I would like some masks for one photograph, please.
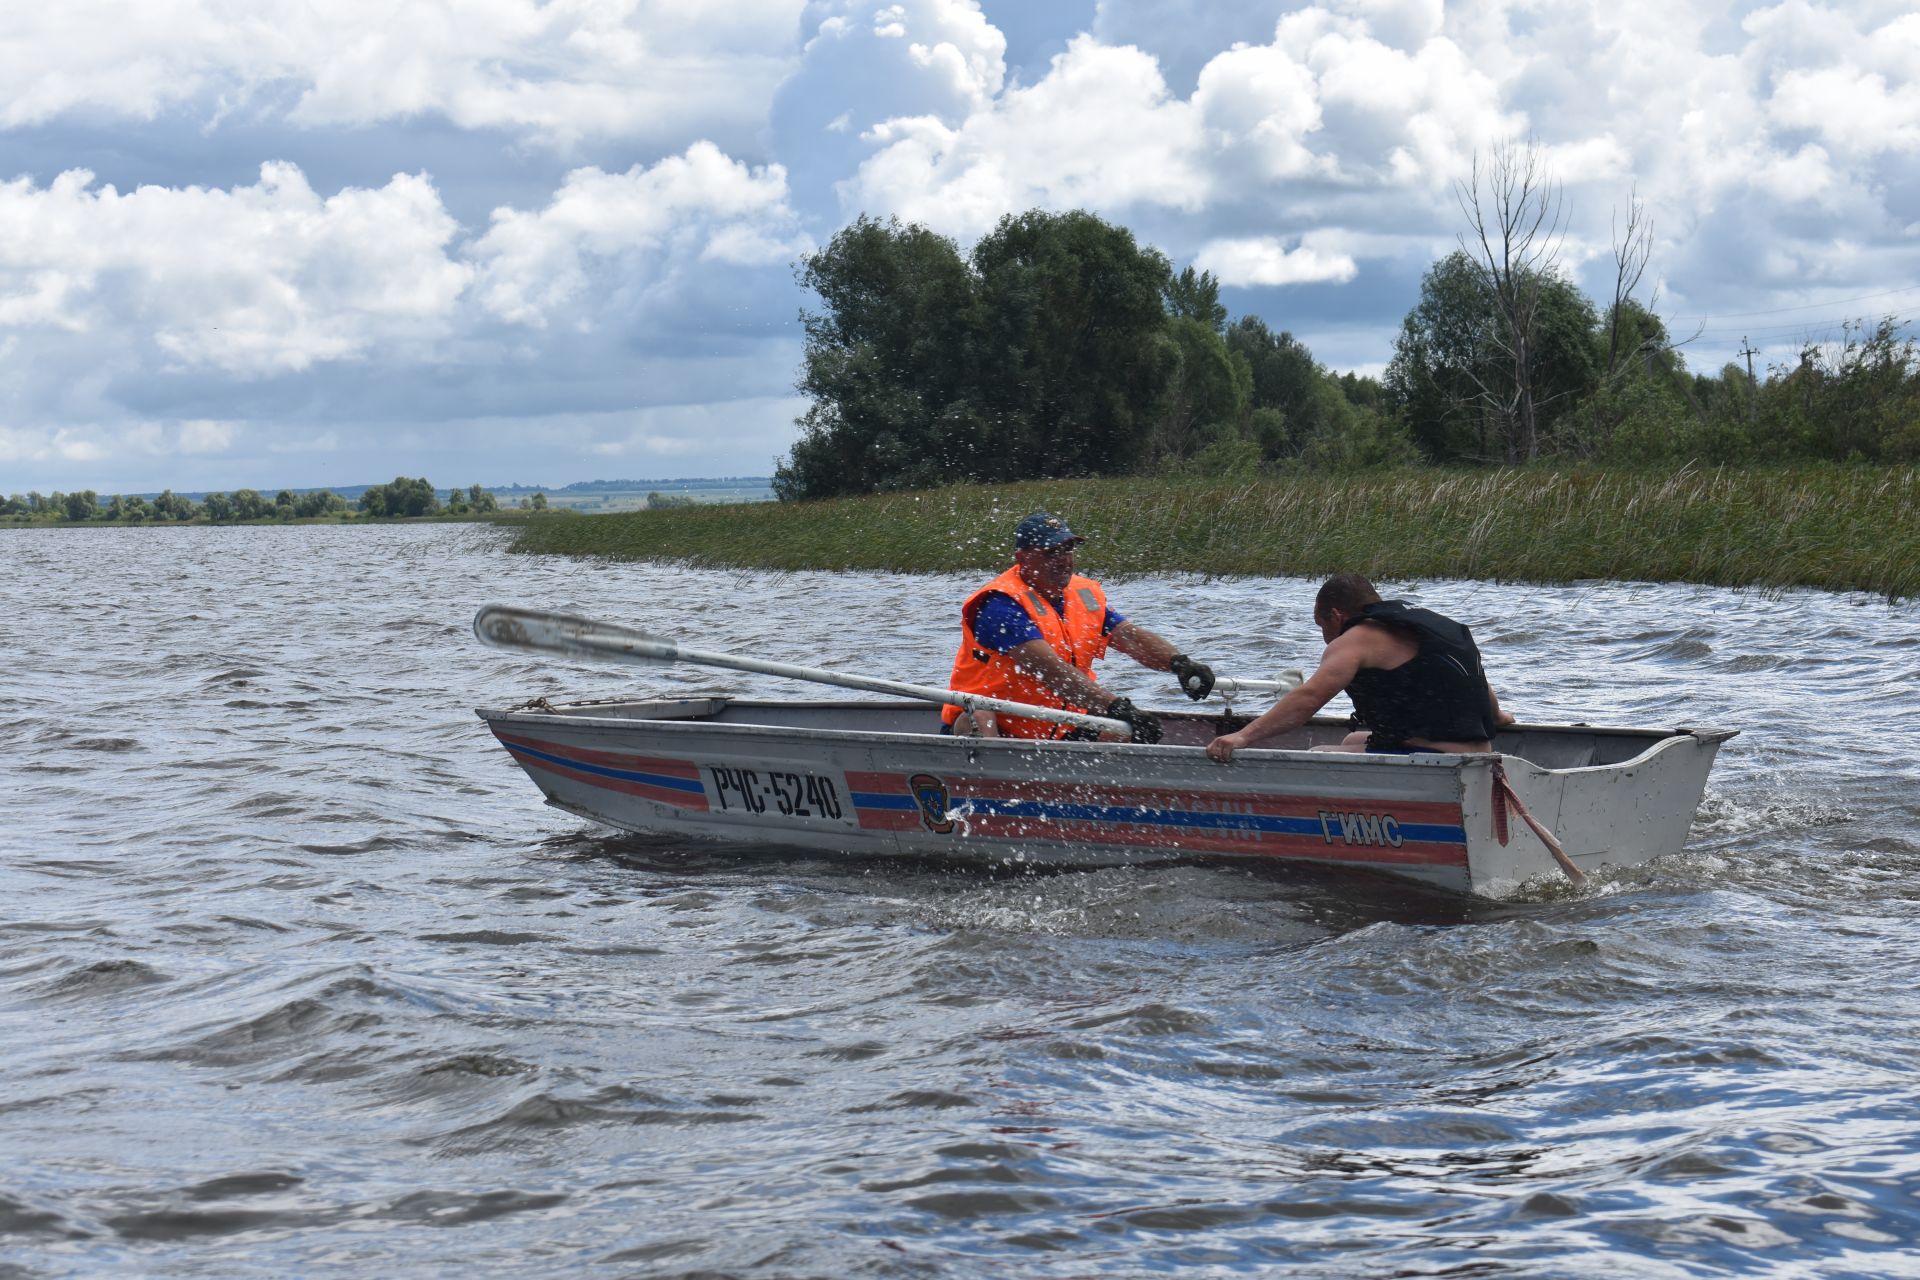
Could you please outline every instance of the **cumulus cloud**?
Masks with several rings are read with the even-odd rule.
[[[0,357],[11,376],[0,383],[0,461],[124,471],[144,459],[256,460],[400,447],[402,431],[345,434],[343,426],[399,415],[399,422],[470,423],[501,413],[544,418],[563,412],[638,412],[655,403],[708,403],[714,422],[739,420],[723,407],[743,398],[758,406],[789,387],[796,354],[788,326],[797,301],[787,264],[811,245],[790,209],[780,166],[747,166],[703,142],[621,174],[587,167],[570,172],[542,207],[499,207],[485,228],[462,229],[446,211],[427,175],[397,175],[381,188],[347,188],[323,197],[292,164],[266,164],[256,182],[227,189],[144,187],[124,193],[73,170],[43,187],[26,178],[0,184]],[[687,448],[713,456],[715,439],[692,433]],[[763,470],[775,451],[759,450],[749,470]]]
[[[90,464],[131,457],[153,459],[184,455],[206,456],[225,453],[233,446],[242,429],[236,423],[199,420],[172,424],[136,421],[110,426],[97,424],[34,428],[0,427],[0,462],[15,463],[57,461]]]
[[[980,234],[1004,214],[1030,206],[1120,208],[1142,202],[1198,210],[1207,198],[1199,115],[1189,105],[1172,99],[1152,57],[1130,48],[1111,48],[1080,36],[1036,86],[1013,88],[955,129],[931,117],[896,118],[876,126],[867,136],[880,149],[842,189],[847,208],[880,210],[963,234]]]
[[[1190,93],[1202,68],[1222,52],[1242,44],[1256,46],[1270,43],[1277,21],[1297,5],[1297,0],[1249,0],[1225,5],[1214,0],[1097,0],[1088,33],[1105,45],[1134,47],[1154,58],[1175,92]]]
[[[1195,266],[1213,273],[1223,284],[1231,286],[1277,286],[1307,283],[1346,283],[1358,273],[1352,256],[1304,245],[1289,249],[1273,237],[1212,240],[1202,246],[1195,258]]]
[[[188,454],[216,454],[226,452],[232,445],[241,428],[239,423],[205,419],[184,421],[179,427],[179,451]]]
[[[571,173],[545,210],[496,209],[489,229],[469,251],[479,268],[478,297],[483,308],[506,321],[542,327],[553,313],[585,292],[602,269],[628,280],[649,272],[664,256],[741,267],[768,267],[787,262],[809,246],[786,202],[785,173],[779,165],[752,170],[704,141],[649,168],[638,166],[621,175],[586,167]]]
[[[762,122],[771,93],[795,57],[802,0],[711,0],[695,5],[656,0],[334,0],[324,4],[248,4],[225,0],[73,0],[61,5],[9,5],[0,20],[0,128],[35,124],[68,114],[105,113],[144,120],[181,107],[197,107],[214,120],[227,113],[261,113],[305,127],[351,126],[431,114],[467,129],[505,128],[560,143],[591,136],[653,135],[697,121],[706,132],[749,129]]]
[[[1289,201],[1313,192],[1277,190],[1300,179],[1341,188],[1415,188],[1426,203],[1467,171],[1475,150],[1521,129],[1525,118],[1502,105],[1498,84],[1454,41],[1439,33],[1423,5],[1397,5],[1397,38],[1421,40],[1411,51],[1377,39],[1363,19],[1316,6],[1283,16],[1263,45],[1240,44],[1217,54],[1199,72],[1193,93],[1185,99],[1171,91],[1154,56],[1136,47],[1107,45],[1088,35],[1075,39],[1034,86],[1013,86],[958,124],[922,116],[888,119],[864,135],[876,149],[842,190],[846,210],[888,211],[959,234],[979,234],[1005,213],[1030,205],[1091,207],[1122,216],[1142,206],[1196,213],[1214,206],[1259,200],[1270,191]]]
[[[802,23],[810,32],[803,49],[804,66],[794,80],[811,82],[870,118],[854,122],[862,127],[888,115],[908,113],[960,118],[989,104],[1004,85],[1006,41],[973,0],[830,0],[810,6]]]
[[[789,170],[799,206],[831,222],[839,212],[835,188],[871,150],[861,137],[881,122],[903,118],[928,119],[951,129],[990,105],[1006,84],[1006,40],[973,0],[814,0],[801,22],[805,38],[799,65],[777,91],[769,124],[776,151]]]
[[[1859,68],[1839,66],[1789,72],[1781,77],[1768,104],[1769,113],[1780,125],[1813,131],[1831,146],[1851,153],[1913,152],[1920,148],[1920,81],[1892,85],[1884,75]]]
[[[83,430],[68,427],[54,428],[20,428],[0,426],[0,462],[16,464],[56,461],[68,463],[94,463],[107,456],[105,447]]]
[[[70,170],[44,188],[25,178],[0,184],[0,333],[110,344],[155,368],[207,369],[242,378],[297,372],[327,362],[437,363],[450,357],[488,319],[541,327],[559,309],[588,325],[616,297],[643,293],[667,274],[700,266],[752,272],[781,267],[809,245],[786,201],[780,166],[749,168],[705,142],[620,175],[589,168],[573,171],[543,210],[497,209],[486,232],[466,244],[426,175],[398,175],[379,189],[348,188],[322,198],[292,164],[269,163],[254,184],[227,189],[142,187],[127,193],[95,184],[91,173]]]
[[[131,332],[179,364],[214,367],[242,377],[364,355],[377,343],[429,338],[441,329],[472,270],[447,258],[445,248],[457,231],[425,176],[398,175],[377,191],[351,188],[322,199],[290,164],[263,165],[258,183],[229,190],[97,187],[87,171],[68,171],[42,189],[26,178],[0,184],[0,329],[49,329],[98,337]]]

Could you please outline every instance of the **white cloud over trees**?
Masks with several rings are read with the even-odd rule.
[[[444,252],[457,230],[427,179],[398,174],[381,190],[347,189],[322,199],[290,164],[264,164],[257,184],[228,190],[146,187],[122,194],[82,169],[63,173],[44,189],[23,178],[0,184],[0,331],[37,329],[66,334],[76,346],[108,341],[121,350],[150,346],[153,361],[213,368],[242,377],[364,356],[378,344],[418,345],[444,333],[447,316],[473,271]]]
[[[1192,0],[1082,0],[1077,33],[1015,74],[992,0],[547,0],[356,0],[320,5],[203,0],[78,0],[0,13],[0,144],[13,135],[56,161],[0,177],[0,463],[72,487],[110,466],[182,486],[220,460],[372,457],[401,439],[493,441],[502,480],[560,448],[584,476],[617,445],[711,471],[764,469],[770,407],[790,400],[799,305],[789,264],[856,214],[895,215],[968,239],[1028,207],[1089,208],[1240,290],[1231,298],[1348,366],[1379,363],[1425,265],[1449,248],[1460,222],[1451,187],[1497,139],[1536,137],[1568,192],[1571,263],[1605,260],[1609,214],[1635,186],[1653,216],[1661,297],[1685,316],[1724,316],[1879,291],[1920,271],[1920,19],[1903,0],[1791,0],[1726,7],[1672,0],[1519,8],[1500,0],[1336,0],[1220,6]],[[145,144],[173,135],[235,150],[219,181],[122,177],[110,157],[134,124]],[[373,129],[405,162],[349,181],[317,177]],[[508,420],[548,444],[515,454]],[[738,419],[742,457],[728,465],[729,422]]]
[[[35,124],[76,112],[148,118],[186,106],[207,118],[253,113],[316,129],[436,115],[463,129],[501,129],[562,146],[585,136],[665,136],[690,127],[707,135],[734,125],[757,126],[777,85],[793,62],[802,0],[549,0],[333,0],[320,4],[218,0],[74,0],[60,5],[10,5],[0,20],[0,126]]]
[[[784,169],[777,165],[751,170],[704,141],[649,168],[638,166],[621,175],[588,168],[572,171],[546,208],[535,213],[507,208],[495,210],[490,228],[472,245],[468,255],[479,265],[479,305],[504,320],[543,328],[553,313],[589,291],[595,279],[642,280],[665,259],[680,267],[696,262],[748,268],[777,267],[794,259],[811,247],[788,206]]]

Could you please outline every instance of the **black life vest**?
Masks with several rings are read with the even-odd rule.
[[[1347,687],[1358,724],[1370,730],[1370,747],[1402,747],[1410,736],[1445,742],[1490,741],[1496,730],[1491,699],[1478,650],[1467,627],[1430,610],[1407,606],[1402,600],[1368,604],[1342,627],[1342,632],[1368,621],[1397,629],[1415,639],[1419,650],[1412,659],[1392,670],[1362,669]]]

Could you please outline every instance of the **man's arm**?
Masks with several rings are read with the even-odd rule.
[[[1236,750],[1247,748],[1306,724],[1334,696],[1344,691],[1362,666],[1376,638],[1377,627],[1358,627],[1337,638],[1324,652],[1319,666],[1307,680],[1287,693],[1274,706],[1239,731],[1215,738],[1207,747],[1207,755],[1219,762],[1229,762]]]
[[[1499,726],[1508,726],[1516,723],[1516,718],[1510,713],[1503,709],[1496,695],[1489,684],[1487,688],[1489,700],[1493,713],[1495,724]]]
[[[1123,622],[1109,634],[1109,644],[1148,669],[1163,671],[1169,670],[1172,659],[1181,651],[1163,637],[1129,620]]]
[[[1197,701],[1205,699],[1214,687],[1216,679],[1213,668],[1182,653],[1168,640],[1129,621],[1122,620],[1110,633],[1109,643],[1151,670],[1170,671],[1188,698]]]
[[[1100,714],[1114,700],[1115,695],[1101,687],[1059,656],[1044,639],[1026,641],[1007,652],[1022,673],[1037,679],[1070,705]]]

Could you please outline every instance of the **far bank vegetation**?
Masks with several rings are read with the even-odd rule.
[[[1457,191],[1466,227],[1458,248],[1427,271],[1381,379],[1330,372],[1289,332],[1256,315],[1230,316],[1210,273],[1174,269],[1166,256],[1090,213],[1032,211],[1007,218],[969,250],[921,226],[861,217],[800,265],[799,277],[821,303],[803,316],[806,349],[797,385],[812,401],[790,454],[779,462],[774,489],[785,500],[1035,479],[1146,474],[1234,477],[1417,467],[1771,465],[1811,462],[1902,463],[1920,460],[1920,361],[1899,317],[1863,318],[1801,346],[1796,359],[1757,371],[1737,362],[1707,373],[1689,369],[1683,350],[1696,335],[1671,333],[1645,283],[1654,241],[1645,209],[1632,197],[1617,218],[1609,296],[1597,303],[1572,282],[1561,261],[1561,194],[1530,144],[1501,147]]]
[[[449,491],[445,499],[427,478],[396,477],[392,482],[368,486],[352,501],[327,489],[295,491],[283,488],[271,497],[250,488],[204,494],[197,499],[168,490],[156,495],[112,495],[103,500],[95,491],[13,494],[0,499],[0,517],[21,524],[50,523],[74,524],[95,523],[133,525],[179,523],[225,524],[327,520],[492,516],[503,512],[496,495],[477,484]],[[544,492],[518,499],[516,510],[545,511],[548,505]]]
[[[1085,571],[1103,577],[1156,573],[1316,577],[1356,571],[1386,582],[1456,577],[1556,583],[1589,579],[1684,582],[1769,588],[1812,587],[1906,599],[1920,597],[1920,467],[1817,464],[1655,470],[1541,466],[1512,468],[1407,468],[1345,474],[1306,471],[1242,477],[1115,477],[879,493],[808,502],[700,507],[526,523],[513,544],[516,551],[684,562],[697,567],[786,571],[992,572],[1008,562],[1013,523],[1035,508],[1069,511],[1075,530],[1091,536],[1080,553]]]

